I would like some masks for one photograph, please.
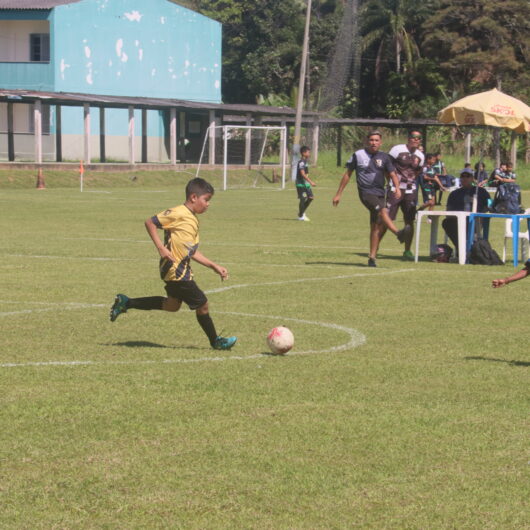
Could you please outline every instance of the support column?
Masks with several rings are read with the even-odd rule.
[[[100,132],[99,136],[100,154],[100,162],[105,164],[106,160],[106,123],[105,108],[100,106],[99,113],[99,118]]]
[[[208,141],[209,141],[208,146],[208,165],[215,165],[215,150],[216,128],[215,130],[216,122],[215,110],[209,110],[209,128],[208,132],[209,136]]]
[[[338,124],[337,129],[337,157],[336,159],[337,163],[337,167],[341,167],[342,165],[342,126]]]
[[[469,130],[465,135],[465,161],[466,163],[470,163],[471,159],[471,133]]]
[[[7,131],[8,153],[8,160],[11,162],[15,161],[14,133],[14,112],[13,103],[9,102],[7,104]]]
[[[56,132],[55,136],[56,152],[56,162],[62,162],[62,108],[60,105],[56,105],[55,110]]]
[[[129,160],[129,164],[134,165],[135,163],[135,127],[134,110],[134,106],[128,106],[128,140]]]
[[[147,163],[148,159],[147,131],[147,109],[142,109],[141,112],[141,163]]]
[[[88,103],[83,104],[84,114],[84,160],[85,164],[90,164],[91,162],[90,142],[91,130],[91,124],[90,107]]]
[[[180,163],[186,163],[186,153],[185,144],[186,136],[185,138],[186,132],[186,112],[179,112],[178,133],[179,152],[178,156]]]
[[[176,165],[177,159],[177,127],[176,108],[171,108],[169,112],[170,120],[170,124],[169,128],[170,132],[170,161],[171,165]]]
[[[316,115],[313,122],[312,133],[312,143],[311,147],[313,164],[316,165],[318,161],[319,141],[319,136],[320,128],[319,119]]]
[[[248,129],[245,134],[245,151],[244,166],[250,166],[251,162],[251,140],[252,130]],[[246,125],[251,127],[252,123],[252,116],[249,112],[246,115]]]
[[[42,163],[42,104],[40,100],[36,100],[34,104],[34,131],[35,153],[35,163],[40,164]]]
[[[517,133],[514,131],[512,131],[511,138],[511,154],[510,156],[514,171],[516,169],[517,157]]]

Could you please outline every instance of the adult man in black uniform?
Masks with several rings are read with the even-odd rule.
[[[355,152],[346,164],[347,169],[342,178],[337,192],[333,199],[333,205],[338,206],[342,193],[349,181],[353,172],[356,171],[356,178],[360,200],[370,212],[370,248],[368,266],[376,268],[376,257],[380,242],[387,228],[397,236],[400,242],[405,241],[406,231],[398,230],[390,217],[385,201],[385,185],[389,177],[392,179],[397,196],[401,196],[398,177],[388,154],[378,151],[381,145],[382,137],[380,131],[372,131],[367,136],[368,146]]]

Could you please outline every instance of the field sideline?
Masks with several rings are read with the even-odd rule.
[[[265,188],[216,192],[208,212],[201,216],[201,252],[229,269],[230,279],[222,284],[214,272],[194,264],[197,282],[208,294],[212,316],[220,333],[238,335],[238,344],[229,353],[211,350],[190,310],[173,313],[130,311],[111,324],[107,314],[117,291],[134,296],[163,295],[157,271],[158,255],[142,226],[145,218],[183,201],[183,187],[190,174],[171,178],[123,180],[113,187],[89,181],[86,192],[53,185],[42,191],[15,186],[0,190],[2,238],[0,288],[1,347],[0,352],[0,528],[300,528],[529,528],[528,378],[530,363],[526,318],[530,288],[528,279],[498,290],[490,288],[491,280],[514,272],[513,266],[487,267],[432,263],[427,256],[429,229],[423,229],[419,264],[401,261],[402,246],[390,235],[384,238],[376,270],[367,268],[368,217],[351,184],[337,209],[330,205],[339,180],[321,176],[307,224],[296,220],[296,192]],[[271,327],[282,324],[292,329],[297,344],[287,356],[267,355],[264,336]],[[491,242],[501,252],[503,225],[492,223]],[[530,205],[530,191],[523,192],[523,203]]]

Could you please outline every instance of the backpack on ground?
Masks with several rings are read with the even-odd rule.
[[[495,250],[493,249],[488,241],[483,239],[479,239],[472,246],[469,260],[471,264],[488,265],[503,265],[503,262]]]
[[[525,212],[521,205],[521,195],[520,188],[517,184],[511,183],[502,183],[497,190],[493,202],[492,210],[497,213],[504,214],[517,214]]]
[[[437,244],[434,250],[431,254],[431,259],[436,262],[441,263],[445,263],[449,262],[452,255],[453,250],[449,245],[445,244]]]

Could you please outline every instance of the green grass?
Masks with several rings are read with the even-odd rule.
[[[211,351],[191,311],[170,313],[130,311],[111,324],[107,313],[117,291],[136,296],[164,294],[157,270],[157,254],[142,225],[146,218],[181,201],[187,175],[166,174],[102,176],[88,183],[85,193],[49,178],[46,190],[37,191],[17,181],[0,191],[2,233],[0,289],[0,506],[0,528],[446,528],[529,528],[528,386],[530,365],[527,318],[530,282],[523,281],[495,291],[490,280],[513,273],[513,266],[487,267],[432,263],[426,258],[429,230],[422,230],[422,260],[417,264],[401,261],[401,246],[390,235],[382,242],[378,269],[367,269],[368,217],[351,184],[337,209],[330,206],[340,175],[317,171],[316,199],[309,212],[311,223],[296,222],[296,192],[263,189],[217,192],[207,213],[201,217],[201,251],[230,270],[230,279],[223,285],[213,272],[194,264],[197,282],[209,295],[211,312],[218,329],[240,338],[232,352]],[[270,328],[281,323],[291,328],[296,338],[295,355],[267,356],[264,337]],[[498,251],[502,242],[502,225],[493,221],[491,241]],[[530,205],[530,193],[524,192],[523,202]]]

